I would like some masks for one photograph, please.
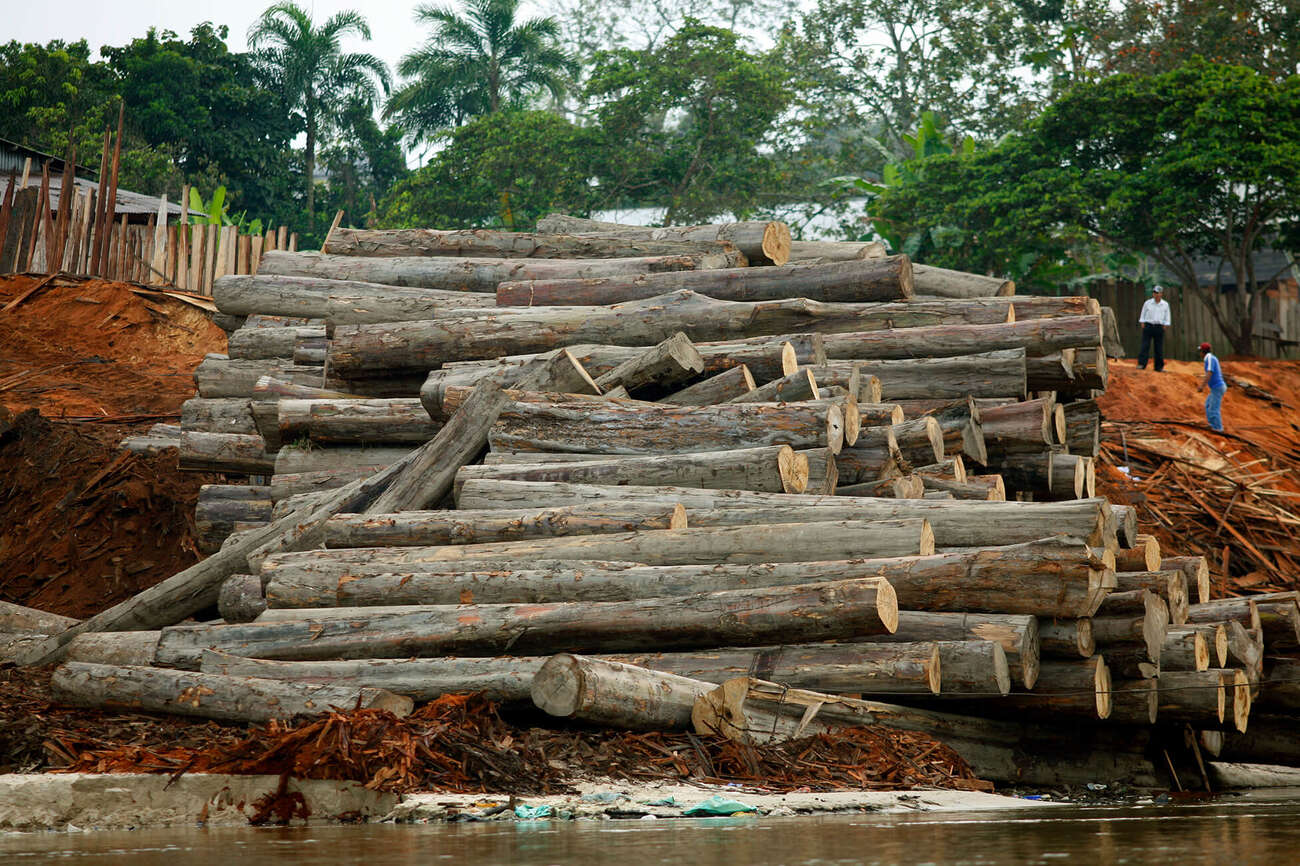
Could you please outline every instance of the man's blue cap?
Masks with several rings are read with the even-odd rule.
[[[1163,287],[1157,284],[1150,290],[1152,294],[1159,293],[1163,293]]]

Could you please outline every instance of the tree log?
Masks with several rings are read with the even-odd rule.
[[[182,431],[179,449],[179,465],[182,470],[251,475],[270,475],[274,468],[274,459],[265,452],[264,440],[260,436],[240,434],[211,433],[192,431]]]
[[[602,389],[567,348],[543,354],[520,363],[438,370],[430,372],[420,390],[420,400],[431,418],[441,420],[451,416],[475,385],[490,381],[504,388],[527,391],[535,390],[595,397],[602,395]],[[634,364],[639,356],[633,356],[623,363]]]
[[[1157,570],[1180,569],[1186,575],[1190,592],[1194,589],[1197,604],[1204,604],[1210,601],[1210,575],[1207,559],[1202,556],[1178,557],[1168,557],[1162,556]]]
[[[1143,614],[1139,616],[1093,616],[1092,623],[1094,639],[1099,650],[1111,658],[1119,648],[1132,648],[1141,652],[1142,658],[1158,666],[1162,647],[1165,641],[1169,624],[1168,609],[1164,601],[1148,590],[1138,590],[1142,595]],[[1115,670],[1119,671],[1119,665],[1111,665]]]
[[[855,367],[860,366],[863,373],[879,377],[884,398],[892,402],[917,398],[925,399],[1012,396],[1023,396],[1026,392],[1025,355],[1023,349],[1011,349],[963,356],[862,362],[833,361],[812,370],[820,384],[842,384]],[[862,402],[870,402],[859,395]]]
[[[457,314],[424,322],[336,326],[329,356],[330,367],[344,378],[359,380],[383,371],[428,371],[451,359],[472,360],[546,351],[577,343],[592,342],[628,346],[651,346],[681,330],[693,341],[717,341],[813,330],[830,333],[994,317],[1000,322],[1011,312],[1008,304],[994,308],[982,301],[954,301],[933,303],[863,304],[822,303],[803,299],[761,302],[718,301],[686,290],[652,298],[609,306],[533,307],[501,308],[489,315]],[[936,359],[930,363],[962,364],[959,359]],[[974,382],[982,381],[978,369],[968,373]],[[391,263],[397,259],[371,260]]]
[[[670,255],[608,259],[540,259],[389,257],[380,258],[339,256],[309,252],[269,252],[262,257],[259,275],[311,277],[333,280],[359,280],[393,286],[472,292],[495,292],[498,284],[509,281],[548,279],[586,279],[622,274],[635,274],[738,266],[740,262],[734,254]]]
[[[1005,489],[1000,475],[980,476],[973,476],[966,482],[962,482],[925,475],[915,475],[921,481],[924,491],[945,491],[950,493],[957,499],[980,501],[1006,501]]]
[[[1248,597],[1217,599],[1188,606],[1188,624],[1217,624],[1232,621],[1240,622],[1246,629],[1261,628],[1261,618],[1255,601]],[[1162,559],[1162,564],[1168,559]]]
[[[336,469],[357,468],[377,469],[385,467],[411,454],[413,449],[409,447],[284,447],[276,454],[275,475]]]
[[[1100,448],[1100,438],[1101,416],[1095,400],[1078,400],[1064,405],[1064,421],[1066,428],[1065,444],[1070,452],[1086,456],[1098,456]]]
[[[782,493],[804,493],[808,487],[810,470],[807,457],[785,445],[767,447],[659,456],[621,457],[561,463],[465,466],[458,472],[455,485],[456,492],[470,479],[499,479],[617,485],[671,485],[717,489],[759,490]]]
[[[1033,688],[1038,676],[1040,652],[1036,618],[1032,616],[993,614],[926,612],[903,609],[899,611],[897,628],[893,633],[872,635],[869,642],[964,641],[995,641],[1001,645],[1016,679],[1027,688]]]
[[[610,503],[597,505],[532,510],[450,511],[407,511],[391,514],[337,515],[326,522],[325,543],[328,548],[345,548],[474,544],[535,538],[587,535],[653,529],[680,529],[686,527],[686,512],[679,506],[671,508],[633,503]]]
[[[485,229],[443,231],[430,229],[371,230],[339,227],[330,235],[327,254],[368,257],[435,256],[494,258],[571,259],[610,259],[689,254],[697,255],[724,254],[733,248],[728,243],[716,240],[681,240],[624,239],[617,237],[584,237],[564,232],[538,233],[497,231]]]
[[[944,698],[959,698],[963,696],[979,696],[1008,695],[1011,687],[1011,669],[1005,651],[1000,643],[990,640],[944,640],[937,642],[941,667],[941,691]]]
[[[302,340],[323,339],[327,336],[325,325],[275,328],[243,328],[230,335],[227,352],[230,358],[257,359],[294,359],[297,346]]]
[[[822,399],[815,377],[809,367],[802,367],[791,374],[769,382],[728,402],[735,403],[753,403],[790,402]]]
[[[659,386],[673,385],[689,379],[704,369],[704,359],[685,334],[678,332],[664,341],[598,377],[595,382],[601,392],[621,385],[630,392],[652,385]]]
[[[1281,712],[1293,715],[1300,710],[1300,659],[1292,658],[1273,657],[1265,660],[1265,675],[1260,684],[1260,692],[1257,701],[1259,708],[1266,712]]]
[[[181,427],[186,430],[202,432],[254,435],[258,433],[250,411],[248,397],[216,399],[193,398],[184,402],[181,408]]]
[[[213,286],[214,299],[220,309],[249,313],[264,310],[287,314],[300,314],[324,319],[329,326],[424,320],[436,313],[460,310],[492,308],[496,306],[495,295],[489,291],[442,290],[431,288],[403,288],[379,283],[309,276],[279,276],[264,272],[254,276],[229,275],[216,279]]]
[[[196,541],[201,552],[212,553],[220,549],[222,543],[234,530],[235,524],[248,522],[263,523],[270,521],[273,504],[270,487],[247,485],[204,485],[200,490],[195,510]],[[2,623],[0,619],[0,630],[5,630]]]
[[[432,420],[418,398],[394,398],[390,399],[320,400],[285,399],[278,402],[278,428],[281,442],[292,442],[305,439],[326,445],[383,443],[389,445],[399,443],[421,444],[433,438],[441,428],[440,424]]]
[[[251,624],[178,626],[163,629],[156,654],[157,665],[189,669],[198,668],[203,650],[236,651],[245,657],[290,660],[415,657],[454,655],[545,654],[564,646],[575,652],[612,652],[713,646],[718,643],[755,646],[794,641],[830,640],[885,631],[894,624],[895,608],[886,582],[870,578],[830,583],[622,602],[512,605],[469,605],[325,610],[288,621],[261,621]]]
[[[667,730],[688,727],[695,699],[708,690],[711,685],[700,681],[613,661],[562,653],[549,658],[533,677],[531,695],[535,705],[552,716],[579,719],[604,726],[628,729]]]
[[[879,481],[855,484],[840,488],[836,492],[840,495],[860,497],[895,498],[902,499],[922,499],[925,492],[920,476],[912,475],[904,475],[883,479]]]
[[[997,702],[995,706],[1019,714],[1057,718],[1064,716],[1081,716],[1087,718],[1108,719],[1112,711],[1112,678],[1103,655],[1094,655],[1086,659],[1053,660],[1042,662],[1037,683],[1032,692],[1010,696],[1007,700]]]
[[[1038,626],[1039,632],[1041,653],[1044,657],[1057,658],[1088,658],[1095,654],[1096,646],[1090,617],[1066,618],[1052,618],[1040,617]]]
[[[1102,499],[1052,503],[1006,502],[927,502],[923,500],[882,500],[852,497],[773,494],[744,491],[709,491],[688,488],[580,485],[557,483],[502,481],[469,481],[463,486],[458,504],[461,508],[498,508],[545,507],[611,500],[681,503],[687,508],[691,525],[725,525],[729,521],[779,522],[783,520],[845,519],[846,515],[884,519],[922,516],[931,522],[939,547],[975,547],[1028,542],[1063,533],[1099,546],[1107,543]]]
[[[515,401],[510,403],[493,426],[489,439],[493,450],[576,452],[619,454],[657,454],[728,450],[757,446],[788,445],[795,448],[827,447],[838,454],[843,442],[843,413],[835,404],[727,404],[701,407],[597,405],[583,402],[543,404]]]
[[[699,406],[730,402],[755,390],[755,380],[747,365],[741,364],[715,374],[704,380],[662,398],[659,402],[675,405],[692,406]]]
[[[743,253],[755,264],[783,265],[788,260],[791,241],[790,231],[786,223],[771,221],[735,222],[695,226],[643,227],[597,221],[558,214],[550,214],[538,221],[538,231],[629,239],[642,239],[678,242],[709,241],[730,243]]]
[[[808,479],[804,493],[814,495],[832,495],[836,493],[839,478],[835,455],[830,448],[800,450],[797,454],[806,460],[808,465]]]
[[[1158,680],[1159,696],[1159,717],[1162,721],[1185,721],[1211,728],[1227,723],[1229,730],[1246,731],[1251,706],[1249,686],[1246,676],[1242,671],[1230,669],[1211,669],[1197,672],[1163,672]]]
[[[1131,548],[1121,548],[1116,551],[1116,570],[1122,572],[1152,572],[1161,570],[1161,558],[1159,541],[1153,535],[1138,535],[1136,545]],[[1192,581],[1187,581],[1190,588]],[[1177,568],[1171,564],[1170,569]]]
[[[947,357],[1021,348],[1031,357],[1039,357],[1068,348],[1095,346],[1100,343],[1100,324],[1097,316],[1067,316],[990,324],[955,324],[887,329],[826,335],[827,358],[865,360],[911,359]]]
[[[1183,572],[1175,570],[1148,572],[1116,572],[1116,591],[1101,604],[1100,612],[1104,615],[1111,611],[1118,612],[1141,611],[1144,605],[1140,597],[1136,603],[1125,607],[1110,600],[1142,590],[1149,590],[1163,599],[1168,607],[1171,625],[1180,626],[1186,623],[1189,608],[1187,583]]]
[[[884,257],[887,253],[884,245],[878,242],[793,241],[790,246],[790,262],[813,262],[819,264]]]
[[[916,290],[918,294],[932,296],[952,298],[970,298],[1014,295],[1015,289],[1015,281],[926,265],[916,265],[915,275],[917,279]]]
[[[24,632],[46,634],[61,632],[76,625],[80,620],[4,601],[0,601],[0,632],[9,633]]]
[[[1183,671],[1205,671],[1211,666],[1210,649],[1206,636],[1207,627],[1193,626],[1175,626],[1168,629],[1165,640],[1162,646],[1160,663],[1162,672]],[[1216,661],[1215,667],[1221,667],[1222,663]]]
[[[305,494],[313,494],[338,489],[356,480],[366,478],[385,468],[383,465],[374,467],[348,468],[333,470],[320,470],[298,473],[277,474],[272,476],[270,488],[272,501],[277,508],[288,500]]]
[[[503,283],[497,287],[497,304],[503,307],[515,306],[606,305],[650,298],[681,290],[688,290],[714,299],[732,301],[765,301],[804,298],[816,301],[850,303],[904,301],[912,298],[912,264],[905,255],[817,265],[797,264],[775,267],[626,275],[596,279],[535,280]]]
[[[947,457],[938,463],[915,467],[913,471],[924,478],[934,478],[943,480],[950,479],[964,484],[968,479],[963,459],[959,454],[951,457]]]
[[[236,574],[226,579],[221,586],[218,596],[217,606],[222,618],[229,623],[251,622],[267,610],[268,605],[264,595],[261,578],[256,575]]]
[[[69,662],[56,669],[51,680],[51,690],[57,701],[78,706],[123,711],[148,711],[237,722],[259,722],[325,714],[336,708],[345,711],[360,707],[385,710],[400,717],[409,715],[413,707],[412,699],[379,689],[339,687],[327,684],[291,683],[274,680],[158,669]]]
[[[423,702],[435,699],[445,694],[480,692],[490,699],[505,702],[529,701],[532,677],[545,661],[545,657],[487,657],[416,659],[368,659],[337,661],[306,661],[288,662],[246,658],[221,652],[205,651],[201,657],[200,670],[205,673],[364,688],[382,689]]]

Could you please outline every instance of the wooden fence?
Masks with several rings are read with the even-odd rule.
[[[1253,355],[1270,359],[1300,359],[1300,302],[1297,298],[1297,282],[1293,279],[1284,279],[1265,289],[1254,331]],[[1174,285],[1166,287],[1165,294],[1171,308],[1171,325],[1165,340],[1165,357],[1178,360],[1199,360],[1198,344],[1209,341],[1222,356],[1233,352],[1231,342],[1219,326],[1201,298]],[[1135,357],[1139,351],[1141,330],[1138,322],[1143,304],[1149,296],[1144,287],[1124,282],[1109,282],[1095,285],[1090,292],[1101,303],[1114,309],[1122,342],[1128,357]],[[1224,295],[1217,298],[1221,311],[1231,319],[1231,297]]]
[[[35,188],[20,189],[6,196],[0,210],[0,273],[25,272],[41,273],[62,272],[151,285],[164,285],[208,296],[214,279],[222,275],[255,273],[265,250],[296,250],[298,236],[283,226],[260,235],[239,234],[236,226],[182,225],[168,220],[165,196],[157,215],[150,215],[145,222],[130,222],[127,213],[112,221],[102,220],[102,240],[96,237],[97,189],[72,187],[77,191],[67,202],[60,201],[57,213],[51,211],[47,191]]]

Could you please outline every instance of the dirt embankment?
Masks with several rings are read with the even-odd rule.
[[[225,351],[225,336],[202,308],[178,299],[115,282],[59,278],[40,288],[37,277],[0,277],[0,309],[22,296],[21,302],[0,315],[0,598],[79,618],[94,614],[183,569],[199,559],[193,537],[193,510],[199,486],[214,476],[179,471],[174,454],[146,458],[118,450],[122,437],[178,415],[181,403],[193,395],[192,371],[207,352]]]

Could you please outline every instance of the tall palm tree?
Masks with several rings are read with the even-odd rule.
[[[404,57],[397,67],[401,77],[411,80],[393,94],[385,109],[385,117],[393,117],[412,139],[421,140],[448,126],[460,124],[471,117],[495,112],[508,105],[519,105],[544,89],[558,99],[564,91],[565,76],[576,75],[577,64],[558,45],[559,25],[553,17],[517,21],[520,0],[466,0],[463,16],[454,9],[427,4],[416,7],[416,21],[433,29],[422,47]]]
[[[306,205],[309,223],[314,220],[314,178],[318,138],[332,126],[336,119],[331,109],[355,97],[373,105],[377,97],[376,80],[389,93],[390,73],[384,62],[369,53],[344,53],[339,42],[346,35],[357,35],[369,41],[371,33],[366,19],[357,12],[344,11],[331,16],[321,27],[316,27],[309,13],[291,0],[284,0],[268,8],[250,29],[247,38],[262,68],[275,79],[282,92],[292,105],[303,112],[306,130]]]

